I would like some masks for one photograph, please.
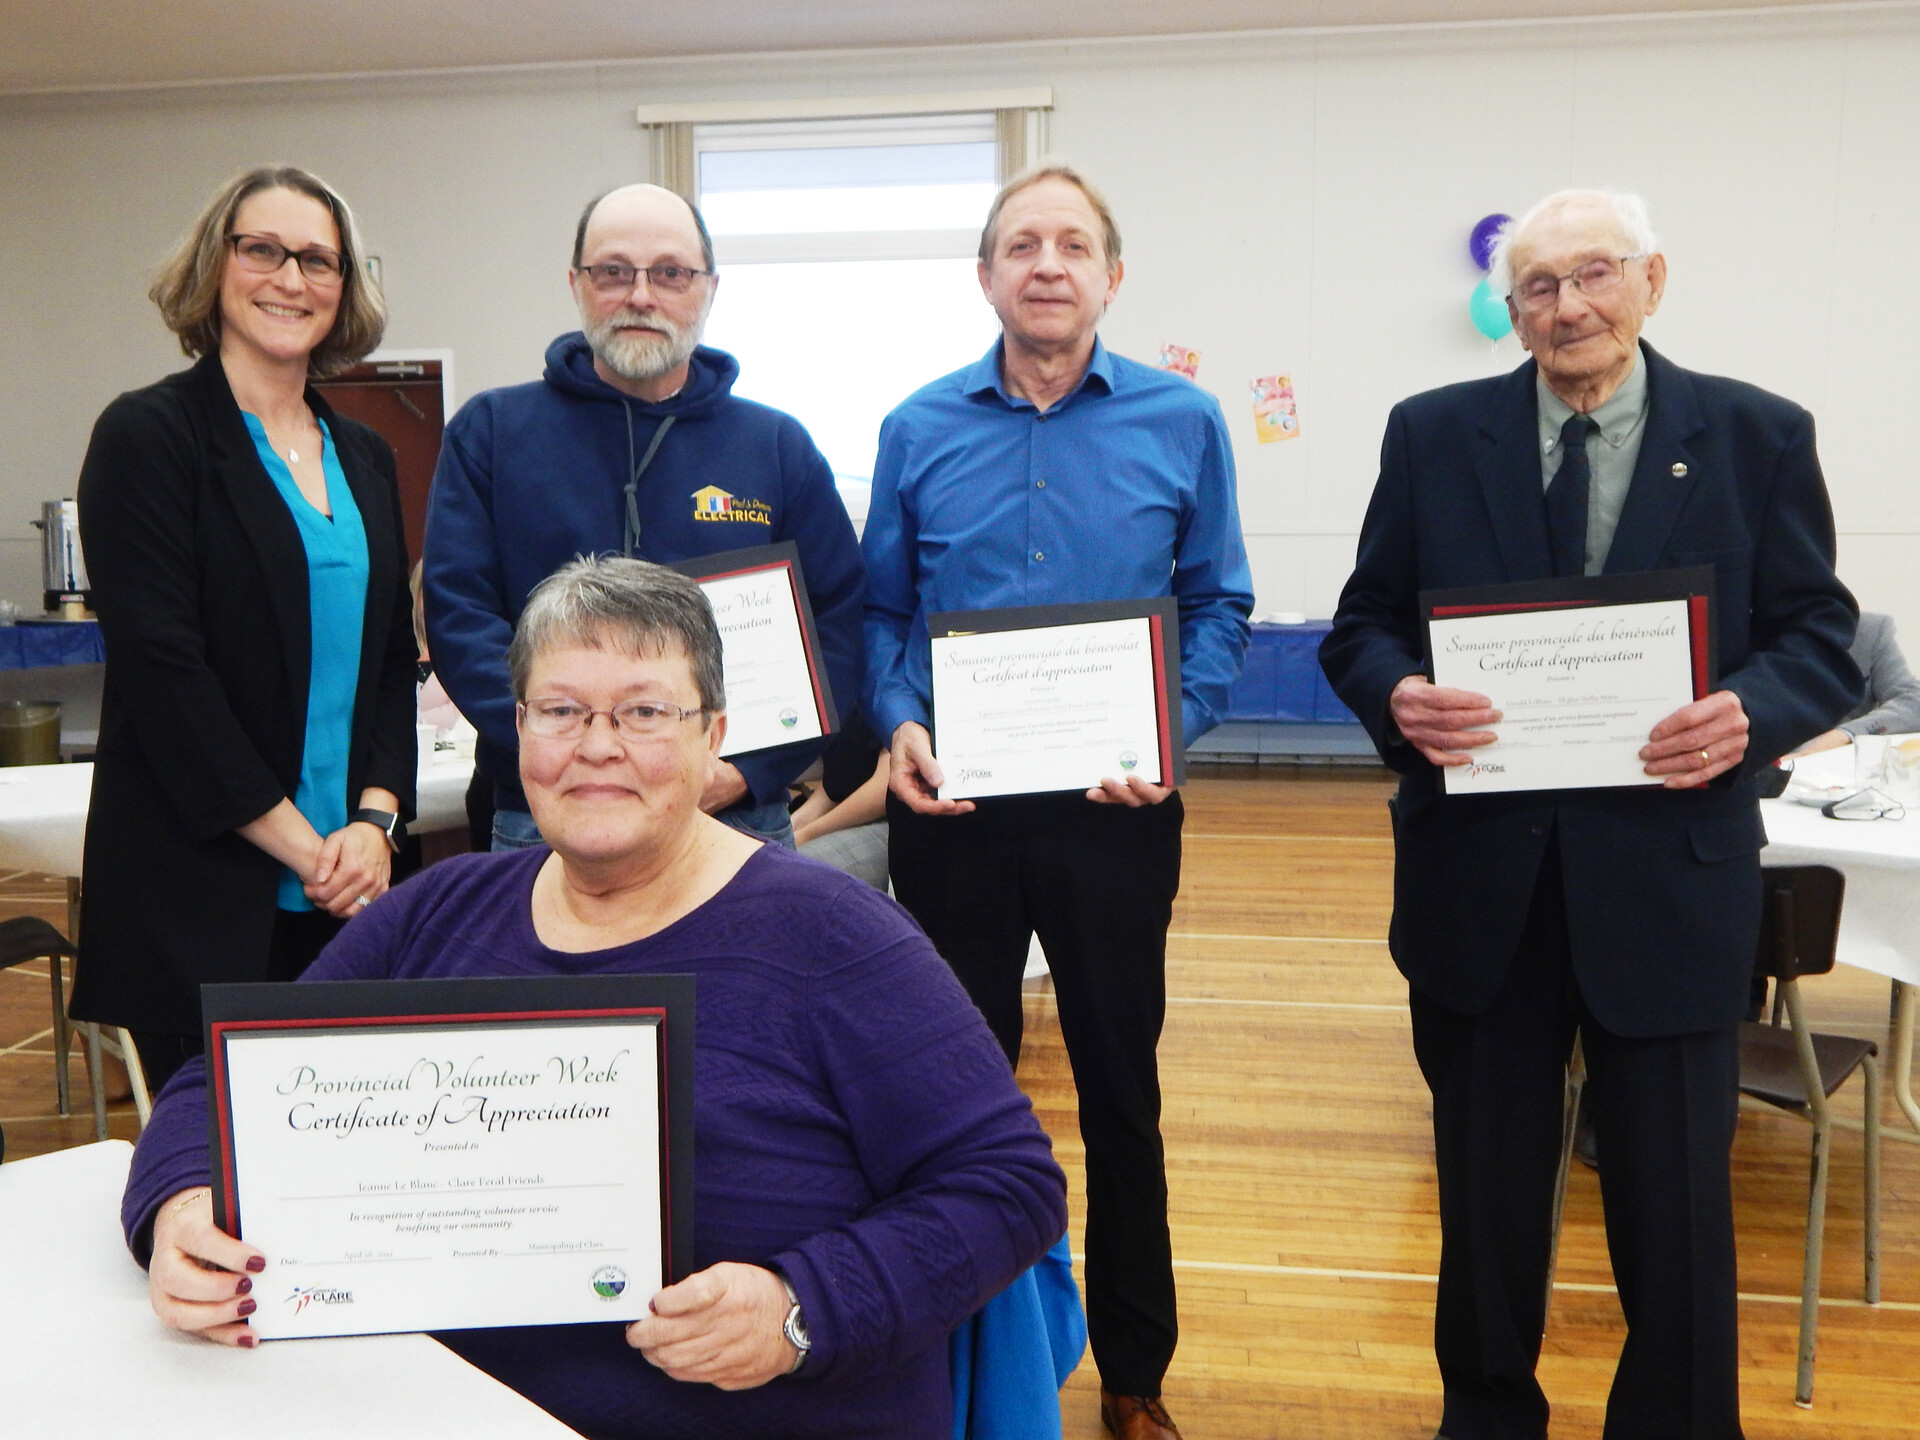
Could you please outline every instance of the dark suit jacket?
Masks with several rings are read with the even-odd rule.
[[[1651,401],[1642,449],[1605,569],[1614,574],[1712,563],[1717,573],[1718,685],[1739,695],[1752,726],[1743,765],[1696,793],[1637,788],[1443,797],[1435,769],[1391,727],[1388,698],[1400,679],[1423,669],[1418,590],[1549,578],[1552,574],[1538,444],[1535,367],[1417,395],[1393,409],[1356,561],[1320,659],[1334,691],[1356,712],[1402,783],[1395,801],[1396,873],[1391,952],[1414,987],[1449,1008],[1474,1014],[1491,1003],[1514,955],[1548,837],[1557,827],[1563,858],[1574,971],[1589,1009],[1608,1030],[1627,1036],[1675,1035],[1732,1023],[1744,1015],[1760,917],[1759,850],[1764,842],[1753,779],[1779,755],[1833,725],[1858,697],[1861,677],[1848,655],[1857,607],[1835,575],[1831,513],[1807,411],[1749,385],[1682,370],[1643,345]]]
[[[311,641],[307,562],[295,520],[258,457],[216,354],[177,375],[114,400],[96,423],[78,487],[82,538],[108,659],[85,854],[82,950],[72,1007],[76,1016],[151,1031],[193,1034],[199,1030],[199,983],[264,979],[276,904],[279,863],[233,832],[295,793],[304,749]],[[415,660],[407,561],[391,450],[369,427],[339,417],[310,389],[306,401],[326,422],[365,525],[370,570],[364,616],[339,618],[361,626],[362,642],[348,766],[349,809],[369,784],[392,790],[410,815],[415,787]]]

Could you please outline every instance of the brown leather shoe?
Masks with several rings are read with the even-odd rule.
[[[1111,1394],[1103,1388],[1100,1393],[1101,1418],[1105,1428],[1120,1440],[1182,1440],[1179,1431],[1158,1398]]]

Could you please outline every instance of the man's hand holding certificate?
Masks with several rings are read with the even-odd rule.
[[[1663,784],[1676,789],[1701,784],[1739,763],[1745,752],[1746,719],[1737,696],[1724,690],[1708,696],[1711,576],[1679,571],[1428,594],[1422,598],[1433,679],[1412,675],[1395,690],[1391,704],[1396,725],[1443,773],[1447,794]]]

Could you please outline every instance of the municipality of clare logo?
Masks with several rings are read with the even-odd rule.
[[[329,1305],[354,1304],[352,1291],[329,1286],[296,1286],[286,1298],[286,1303],[291,1304],[295,1315],[299,1314],[311,1303]]]
[[[628,1274],[618,1266],[609,1265],[598,1268],[592,1275],[591,1285],[598,1298],[609,1301],[616,1299],[623,1293],[628,1283]]]
[[[693,492],[693,518],[700,521],[725,522],[771,523],[771,507],[764,501],[740,498],[716,486],[709,485]]]
[[[1130,772],[1137,768],[1139,761],[1137,754],[1131,751],[1121,752],[1118,762],[1123,771]]]
[[[793,729],[797,724],[798,720],[798,714],[796,710],[791,708],[786,708],[780,711],[778,718],[783,728]]]

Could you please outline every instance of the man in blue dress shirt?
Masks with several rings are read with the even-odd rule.
[[[990,210],[980,246],[979,279],[1004,333],[983,359],[914,393],[884,423],[863,547],[869,574],[866,702],[877,732],[891,742],[890,861],[895,890],[963,982],[1015,1063],[1022,1027],[1021,980],[1031,934],[1046,950],[1079,1097],[1087,1176],[1087,1292],[1090,1338],[1101,1376],[1103,1420],[1124,1440],[1178,1436],[1158,1397],[1177,1340],[1156,1053],[1165,1008],[1164,941],[1179,877],[1182,802],[1173,788],[1110,778],[1094,789],[954,802],[937,798],[943,777],[931,740],[928,613],[1169,596],[1179,601],[1183,721],[1188,742],[1216,725],[1248,644],[1252,588],[1239,525],[1231,447],[1217,401],[1184,379],[1109,354],[1095,332],[1122,279],[1119,233],[1103,197],[1069,167],[1048,165],[1009,182]]]

